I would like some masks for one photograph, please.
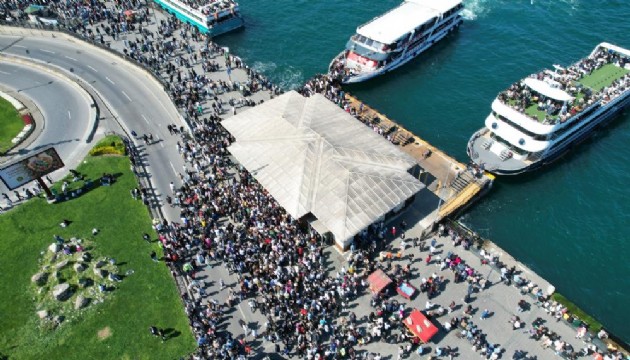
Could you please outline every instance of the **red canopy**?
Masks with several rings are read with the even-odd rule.
[[[389,285],[393,282],[382,270],[378,269],[368,276],[368,281],[370,290],[377,295],[379,293]]]
[[[438,329],[431,321],[426,318],[427,317],[415,308],[408,317],[404,321],[404,323],[411,332],[420,339],[423,343],[427,343],[438,331]]]

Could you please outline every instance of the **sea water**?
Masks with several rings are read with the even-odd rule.
[[[464,23],[459,30],[405,66],[389,74],[362,84],[346,87],[351,93],[463,162],[467,162],[466,145],[471,134],[482,126],[497,93],[523,77],[555,64],[568,65],[588,55],[598,43],[605,41],[630,49],[630,0],[465,0]],[[491,193],[462,215],[462,221],[484,236],[492,240],[556,286],[558,290],[601,321],[615,334],[630,342],[630,313],[626,306],[630,301],[630,245],[630,115],[626,113],[552,166],[532,174],[497,179]],[[400,0],[240,0],[246,22],[246,29],[216,39],[286,89],[295,88],[317,73],[325,72],[331,59],[340,52],[357,26],[398,5]]]

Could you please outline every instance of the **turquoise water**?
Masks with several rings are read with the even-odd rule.
[[[589,54],[598,42],[607,41],[630,49],[630,1],[576,0],[553,1],[531,0],[467,0],[466,21],[459,31],[401,69],[378,79],[347,88],[361,99],[460,160],[466,162],[466,144],[470,135],[481,126],[497,93],[522,77],[553,64],[567,65]],[[600,320],[613,332],[630,342],[630,313],[625,306],[630,303],[629,257],[630,191],[630,115],[626,113],[609,127],[581,145],[571,154],[552,166],[534,174],[497,180],[493,191],[463,216],[463,221],[484,236],[491,239],[555,285],[557,289]],[[219,38],[220,43],[229,47],[251,65],[286,87],[298,86],[317,72],[325,72],[329,61],[339,53],[356,26],[397,5],[400,0],[321,0],[317,1],[287,0],[264,1],[240,0],[247,25],[245,30]]]

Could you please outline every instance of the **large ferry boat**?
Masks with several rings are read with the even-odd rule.
[[[597,127],[602,126],[624,110],[630,103],[630,51],[608,43],[600,43],[589,56],[566,68],[554,64],[554,70],[544,70],[534,74],[514,84],[499,94],[492,104],[492,111],[485,121],[485,127],[475,133],[468,142],[467,152],[472,161],[483,169],[499,175],[513,175],[536,169],[553,161],[568,151],[576,144],[588,137]]]
[[[174,15],[181,20],[196,27],[203,33],[212,36],[220,35],[240,28],[244,25],[244,21],[241,15],[238,3],[233,0],[211,0],[207,1],[191,0],[153,0],[168,12]]]
[[[342,83],[355,83],[364,81],[376,76],[395,69],[405,64],[433,45],[459,26],[463,21],[460,13],[463,8],[462,0],[406,0],[397,7],[357,28],[356,34],[349,40],[344,51],[334,58],[329,67],[329,71],[333,76],[341,79]]]

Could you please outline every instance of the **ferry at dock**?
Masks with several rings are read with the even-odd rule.
[[[212,36],[217,36],[240,28],[244,26],[244,21],[240,13],[240,9],[238,3],[233,0],[212,0],[208,1],[192,0],[152,0],[169,13],[174,15],[182,21],[196,27],[203,33]]]
[[[600,43],[589,56],[566,68],[554,64],[554,70],[547,69],[531,75],[512,85],[498,95],[491,105],[491,114],[486,118],[484,127],[475,133],[468,142],[467,153],[474,163],[481,168],[499,175],[514,175],[537,169],[556,160],[590,135],[598,128],[606,124],[630,105],[630,51],[608,43]]]
[[[329,67],[329,72],[344,84],[361,82],[395,69],[407,63],[460,26],[463,21],[461,14],[463,7],[462,0],[406,0],[397,7],[357,28],[356,34],[347,42],[346,49],[333,59]]]

